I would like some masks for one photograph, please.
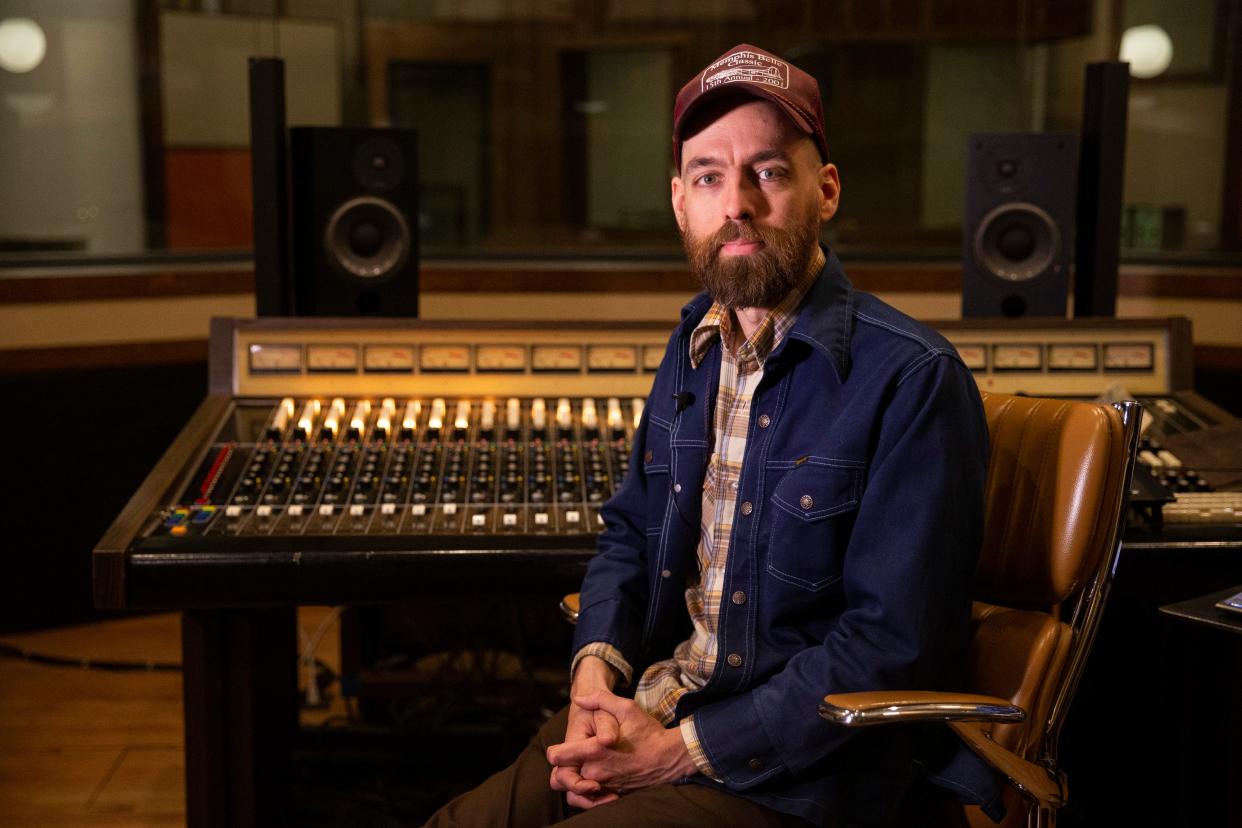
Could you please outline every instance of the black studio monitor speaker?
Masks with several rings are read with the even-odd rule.
[[[290,130],[290,159],[292,239],[292,279],[296,316],[351,316],[355,315],[418,316],[418,176],[415,134],[412,130],[299,127]]]
[[[962,314],[964,317],[1066,317],[1071,252],[1074,248],[1074,228],[1076,140],[1070,133],[1002,133],[972,135],[969,140],[963,243]]]

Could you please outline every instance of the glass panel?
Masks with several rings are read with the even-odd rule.
[[[669,204],[669,115],[676,90],[701,66],[739,40],[763,44],[818,77],[823,92],[829,144],[844,183],[841,210],[824,234],[853,255],[959,257],[967,138],[971,132],[1076,130],[1081,116],[1083,65],[1115,56],[1116,44],[1134,27],[1159,26],[1173,49],[1163,72],[1131,81],[1122,245],[1132,256],[1220,253],[1237,240],[1220,232],[1226,200],[1242,197],[1221,173],[1240,142],[1229,142],[1224,0],[1035,0],[1022,5],[959,0],[892,0],[888,2],[789,0],[233,0],[8,0],[0,17],[0,193],[0,262],[14,263],[42,257],[247,256],[252,236],[246,58],[274,54],[285,59],[289,125],[410,126],[419,132],[420,228],[424,257],[680,256]]]

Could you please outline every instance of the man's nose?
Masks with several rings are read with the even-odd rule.
[[[724,206],[727,218],[734,221],[747,220],[753,220],[756,216],[759,204],[759,190],[755,182],[745,176],[735,176],[727,186]]]

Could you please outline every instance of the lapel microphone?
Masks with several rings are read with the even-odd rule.
[[[673,395],[673,398],[676,402],[676,413],[680,413],[690,406],[695,402],[695,395],[688,391],[683,391]]]

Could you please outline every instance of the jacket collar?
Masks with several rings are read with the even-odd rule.
[[[780,359],[791,341],[801,341],[818,350],[831,362],[840,382],[846,381],[851,365],[850,352],[853,327],[854,289],[835,254],[825,246],[825,265],[809,290],[793,327],[775,350],[768,356],[768,361]],[[682,310],[678,333],[680,338],[687,339],[712,304],[712,298],[704,291],[694,297]]]

